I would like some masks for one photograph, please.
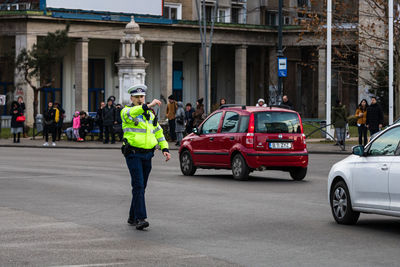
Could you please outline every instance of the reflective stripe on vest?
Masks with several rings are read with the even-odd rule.
[[[159,142],[166,141],[165,137],[160,137],[162,138],[158,138],[157,141]]]
[[[146,133],[147,130],[146,129],[134,128],[125,128],[124,127],[123,132],[133,132],[142,133]]]
[[[154,128],[154,133],[158,132],[159,130],[163,130],[162,129],[159,125],[155,130]]]

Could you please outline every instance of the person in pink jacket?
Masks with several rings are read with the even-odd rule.
[[[79,141],[79,142],[83,140],[79,135],[79,130],[81,126],[80,121],[80,112],[78,111],[76,111],[74,115],[73,122],[73,133],[77,141]]]

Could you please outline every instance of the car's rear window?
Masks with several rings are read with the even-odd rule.
[[[255,132],[260,133],[301,133],[301,127],[299,119],[297,113],[287,112],[255,112]]]

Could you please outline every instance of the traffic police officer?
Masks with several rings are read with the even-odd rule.
[[[168,148],[168,144],[163,134],[163,130],[157,122],[157,118],[150,109],[156,105],[160,106],[161,102],[155,98],[151,103],[146,105],[145,98],[147,87],[144,85],[136,85],[128,89],[128,93],[131,95],[132,106],[127,106],[121,111],[122,125],[124,136],[122,150],[131,176],[132,198],[128,221],[129,224],[136,226],[136,229],[142,230],[150,225],[146,220],[147,216],[145,202],[145,191],[148,179],[152,166],[151,160],[154,155],[155,145],[159,145],[167,162],[171,157]]]

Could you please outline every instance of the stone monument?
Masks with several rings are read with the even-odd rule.
[[[119,61],[116,65],[118,67],[119,81],[119,103],[122,103],[123,105],[130,104],[130,96],[127,92],[128,88],[134,85],[141,84],[145,84],[145,78],[146,74],[145,70],[148,65],[149,64],[145,62],[145,58],[143,56],[143,50],[144,38],[140,36],[140,29],[139,25],[135,21],[132,15],[130,23],[127,24],[124,31],[125,35],[121,40],[121,53]]]

